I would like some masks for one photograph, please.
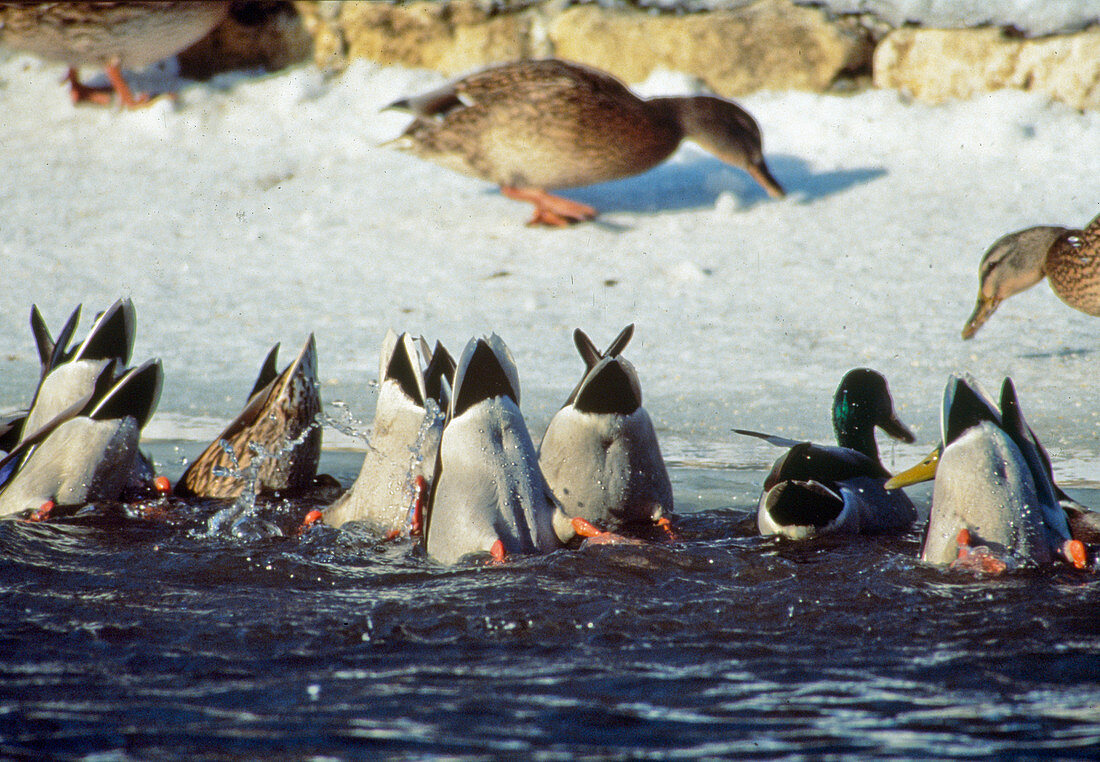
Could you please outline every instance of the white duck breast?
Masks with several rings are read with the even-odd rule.
[[[933,491],[933,503],[921,560],[935,564],[949,564],[956,559],[958,552],[957,538],[961,529],[968,529],[975,543],[988,546],[1001,558],[1029,559],[1042,563],[1053,560],[1050,545],[1045,536],[1043,514],[1034,478],[1020,450],[1000,428],[991,422],[982,422],[963,433],[940,456]]]
[[[32,453],[0,495],[0,516],[34,509],[51,500],[60,505],[78,505],[99,500],[116,500],[122,492],[138,459],[138,443],[140,431],[137,421],[131,417],[102,421],[82,417],[69,420],[57,427]]]
[[[549,487],[568,515],[581,517],[613,530],[631,523],[650,523],[673,511],[672,487],[651,419],[641,403],[636,374],[628,361],[618,357],[604,357],[589,371],[572,397],[573,401],[561,409],[551,421],[540,445],[539,462]]]
[[[968,529],[972,543],[985,546],[1004,561],[1046,563],[1060,556],[1075,565],[1084,565],[1084,547],[1072,537],[1058,488],[1054,485],[1049,459],[1023,417],[1012,380],[1006,378],[1001,389],[1000,409],[973,379],[951,376],[946,387],[941,412],[942,452],[934,472],[933,504],[922,558],[930,563],[945,564],[955,561],[960,530]]]
[[[138,449],[139,433],[151,416],[158,400],[162,381],[160,361],[150,360],[126,373],[104,393],[97,392],[87,405],[78,402],[35,431],[27,431],[19,446],[0,462],[0,516],[39,507],[49,499],[60,505],[75,505],[98,500],[117,500],[129,483],[140,481],[145,465]],[[78,408],[91,407],[85,415]]]
[[[442,435],[425,528],[425,546],[429,555],[441,563],[451,564],[472,553],[489,552],[498,540],[508,554],[549,552],[574,535],[569,519],[555,503],[538,467],[536,451],[518,406],[518,377],[510,354],[499,337],[494,336],[469,342],[457,368],[450,414]]]
[[[368,447],[360,472],[352,488],[325,511],[325,522],[336,527],[351,521],[364,521],[382,533],[403,529],[407,525],[410,508],[415,497],[415,483],[418,476],[428,483],[431,478],[443,425],[443,417],[436,399],[429,395],[427,378],[421,363],[422,346],[407,334],[396,335],[390,330],[383,343],[379,375],[382,380]],[[438,344],[435,354],[447,352]],[[439,397],[445,384],[434,395]]]

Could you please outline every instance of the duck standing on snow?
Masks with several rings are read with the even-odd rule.
[[[69,64],[68,78],[74,102],[89,101],[108,105],[111,93],[83,85],[79,80],[77,66],[103,67],[123,106],[133,107],[147,100],[146,96],[134,96],[121,73],[122,69],[139,69],[178,53],[203,37],[221,21],[229,10],[229,1],[170,2],[0,2],[0,44]]]
[[[426,344],[405,333],[398,336],[390,329],[383,342],[379,369],[380,387],[369,444],[360,472],[352,488],[323,513],[325,523],[336,527],[350,521],[364,521],[385,535],[419,530],[420,517],[416,516],[416,508],[425,499],[436,462],[436,457],[443,426],[444,411],[449,397],[449,384],[454,372],[454,360],[439,342],[433,351],[428,351]]]
[[[690,139],[726,163],[745,170],[773,197],[782,197],[785,192],[771,174],[763,157],[760,130],[753,118],[736,104],[714,96],[639,98],[616,79],[601,71],[556,59],[520,61],[486,69],[431,92],[397,101],[388,107],[409,110],[416,118],[393,145],[443,166],[500,185],[503,195],[536,205],[531,223],[559,226],[596,217],[596,210],[584,204],[552,195],[547,190],[576,187],[633,176],[654,167],[668,158],[684,139]]]
[[[451,564],[472,553],[489,553],[498,559],[513,554],[544,553],[561,547],[576,534],[569,517],[557,505],[538,466],[535,448],[520,411],[518,374],[512,356],[503,341],[495,333],[488,338],[471,340],[463,351],[456,370],[449,409],[438,450],[434,476],[425,517],[424,542],[427,553],[440,563]]]
[[[12,448],[0,461],[0,517],[33,509],[35,518],[44,518],[55,505],[76,506],[91,502],[119,500],[126,492],[153,491],[154,472],[139,448],[140,432],[156,408],[162,383],[161,361],[153,359],[125,371],[133,346],[135,318],[132,302],[122,299],[97,318],[86,339],[71,352],[68,345],[79,319],[80,307],[76,309],[54,342],[37,308],[32,308],[32,323],[42,363],[42,376],[26,417],[9,428],[7,439]]]
[[[582,518],[611,530],[617,530],[628,524],[651,525],[673,511],[672,488],[651,419],[642,404],[640,386],[635,369],[620,354],[633,335],[633,325],[628,325],[602,354],[588,336],[578,328],[574,334],[576,346],[587,367],[584,375],[563,406],[550,422],[539,448],[539,464],[550,488],[568,515]]]
[[[1069,306],[1090,315],[1100,317],[1100,215],[1081,230],[1049,226],[1034,227],[1006,235],[997,241],[982,257],[979,275],[979,293],[975,309],[961,332],[964,339],[970,339],[994,312],[1003,300],[1036,284],[1046,277],[1056,295]]]
[[[874,430],[877,425],[891,436],[907,443],[915,441],[913,435],[896,414],[885,378],[875,370],[859,368],[850,371],[844,376],[834,396],[832,416],[838,447],[826,446],[742,430],[736,433],[754,436],[791,449],[776,461],[765,481],[758,508],[758,527],[762,535],[782,535],[792,539],[801,539],[827,533],[879,533],[904,531],[917,517],[915,508],[903,491],[887,491],[883,486],[890,475],[880,462]]]
[[[1015,563],[1048,563],[1060,557],[1079,569],[1087,563],[1083,542],[1072,538],[1064,501],[1069,501],[1053,482],[1050,459],[1024,419],[1011,378],[1002,384],[1000,409],[973,379],[953,375],[946,384],[941,411],[941,443],[922,463],[894,477],[887,486],[900,487],[934,478],[932,506],[921,559],[932,564],[957,566],[998,573]]]
[[[319,463],[321,447],[321,431],[317,416],[322,411],[317,379],[317,357],[315,340],[312,333],[297,357],[280,373],[276,372],[278,343],[270,350],[244,409],[190,465],[175,486],[175,495],[227,499],[236,498],[244,492],[251,477],[257,494],[306,489],[313,484]],[[215,472],[224,469],[223,476]]]

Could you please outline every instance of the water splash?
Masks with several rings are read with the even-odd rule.
[[[206,535],[211,536],[232,536],[245,541],[253,541],[283,536],[283,532],[276,526],[260,516],[256,503],[260,478],[260,467],[264,461],[276,457],[257,442],[250,442],[248,447],[252,455],[248,465],[242,468],[232,445],[222,438],[218,443],[232,465],[231,467],[215,466],[212,473],[218,477],[240,480],[245,486],[242,492],[231,505],[215,513],[207,522]],[[296,447],[311,427],[307,427],[302,436],[282,449],[284,453]]]

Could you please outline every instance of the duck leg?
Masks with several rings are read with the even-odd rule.
[[[81,82],[76,67],[70,67],[65,79],[70,84],[73,103],[87,102],[99,105],[110,105],[112,98],[112,91],[118,94],[119,100],[123,107],[133,108],[149,103],[149,95],[144,93],[135,96],[123,77],[118,61],[112,61],[104,70],[111,83],[111,87],[99,88],[86,85]]]
[[[106,67],[105,71],[115,90],[123,107],[132,108],[149,103],[149,95],[146,93],[142,93],[135,97],[122,75],[121,69],[118,61],[113,61]]]
[[[551,194],[540,189],[509,186],[501,186],[501,193],[509,198],[534,204],[535,208],[534,214],[528,225],[545,225],[555,227],[565,227],[572,223],[594,219],[598,215],[594,207]]]
[[[112,88],[93,87],[82,83],[79,78],[78,70],[74,67],[70,67],[63,81],[67,81],[70,86],[70,94],[74,104],[85,102],[93,103],[99,105],[110,105],[112,97]]]

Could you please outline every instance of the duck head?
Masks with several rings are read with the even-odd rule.
[[[901,421],[896,412],[886,379],[880,372],[866,368],[856,368],[848,372],[841,381],[834,395],[832,414],[834,432],[839,446],[859,451],[876,461],[880,460],[873,428],[878,427],[894,438],[907,443],[915,442],[915,436]]]
[[[962,339],[971,339],[1005,299],[1035,285],[1045,277],[1044,267],[1047,254],[1058,239],[1068,232],[1068,228],[1051,226],[1037,226],[1003,236],[983,255],[979,267],[979,291],[975,308],[962,331]]]
[[[783,198],[787,193],[770,172],[763,155],[761,132],[756,122],[750,114],[733,102],[717,97],[701,96],[653,99],[648,102],[663,101],[670,105],[680,125],[684,136],[724,162],[745,171],[764,188],[772,198]]]

